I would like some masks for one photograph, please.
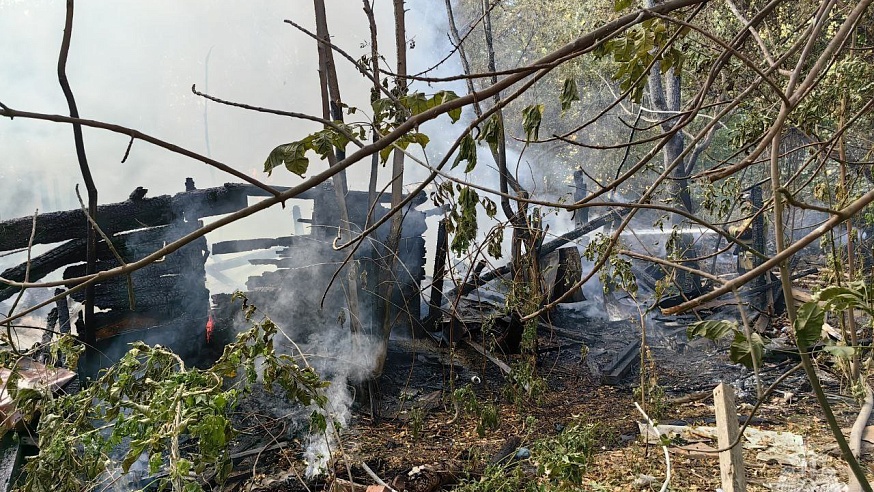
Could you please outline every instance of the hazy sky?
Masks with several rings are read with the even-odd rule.
[[[191,84],[220,98],[320,116],[316,42],[282,21],[287,18],[314,30],[313,4],[308,0],[93,0],[77,2],[67,72],[81,116],[130,127],[198,152],[212,157],[271,184],[292,186],[302,180],[280,168],[269,178],[262,172],[264,159],[276,145],[297,140],[320,128],[316,124],[207,103],[190,91]],[[31,215],[37,207],[42,212],[78,208],[73,186],[82,182],[70,125],[30,120],[1,118],[0,123],[0,219]],[[0,101],[14,109],[69,115],[57,78],[57,59],[64,26],[65,2],[60,0],[0,0]],[[199,189],[238,180],[195,161],[137,140],[126,163],[120,163],[129,140],[126,136],[85,127],[85,146],[101,203],[124,201],[136,186],[147,187],[151,196],[183,192],[185,177],[193,177]],[[411,73],[423,70],[445,56],[449,49],[443,3],[432,0],[407,0],[408,38],[416,43],[409,55]],[[369,52],[369,34],[361,0],[327,0],[329,27],[334,42],[356,58]],[[274,207],[209,235],[210,243],[233,237],[285,236],[293,231],[288,211]],[[368,109],[370,83],[343,58],[336,58],[345,103]],[[376,0],[376,11],[380,32],[380,49],[389,65],[394,66],[394,25],[390,0]],[[461,123],[450,130],[447,117],[422,129],[432,135],[428,153],[437,158],[461,129]],[[365,190],[370,166],[369,159],[350,169],[350,187]],[[458,74],[461,65],[454,58],[432,74]],[[426,173],[419,167],[408,163],[407,184],[420,180]],[[442,88],[419,84],[413,89],[431,93]],[[0,262],[4,266],[24,260],[11,256]],[[321,170],[326,165],[312,159],[311,169]],[[464,85],[444,86],[463,94]],[[310,214],[304,201],[304,216]]]
[[[288,18],[313,29],[312,2],[301,0],[184,0],[96,0],[76,3],[73,37],[67,71],[82,116],[128,126],[204,154],[208,151],[204,100],[189,92],[192,84],[221,98],[263,106],[320,115],[315,42],[283,21]],[[0,123],[0,174],[6,199],[0,202],[0,218],[31,214],[33,210],[66,209],[76,206],[73,184],[81,181],[70,126],[55,123],[3,119]],[[33,0],[0,2],[0,101],[16,109],[69,114],[57,79],[56,68],[64,21],[64,1]],[[148,187],[151,196],[182,191],[185,177],[194,177],[198,187],[214,186],[233,179],[200,163],[137,141],[127,162],[120,164],[127,142],[126,136],[85,128],[85,144],[102,203],[124,200],[136,186]],[[208,146],[212,157],[276,185],[287,185],[301,181],[281,169],[268,179],[261,171],[266,154],[276,145],[298,139],[319,128],[313,124],[208,103]],[[441,58],[449,47],[445,37],[445,14],[441,3],[430,0],[408,1],[409,38],[414,39],[416,47],[410,54],[413,71]],[[370,38],[360,0],[328,0],[330,29],[335,42],[357,58],[370,50],[362,44]],[[368,107],[368,82],[340,57],[336,58],[345,102],[360,107]],[[393,65],[393,24],[389,0],[376,1],[382,52]],[[353,169],[351,183],[366,184],[367,162]],[[456,71],[458,65],[450,62],[445,70]]]

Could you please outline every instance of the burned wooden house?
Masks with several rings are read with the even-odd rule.
[[[95,284],[95,313],[93,331],[100,367],[116,361],[128,348],[129,343],[136,340],[168,346],[193,363],[208,363],[220,350],[230,330],[221,326],[221,316],[212,315],[217,306],[211,300],[211,293],[222,305],[225,295],[207,290],[207,257],[258,250],[276,256],[245,259],[250,265],[270,265],[276,269],[251,276],[245,284],[251,298],[269,307],[268,311],[282,323],[311,324],[310,329],[317,329],[320,323],[338,323],[338,309],[345,309],[345,294],[339,282],[327,287],[348,253],[331,247],[340,223],[333,189],[328,185],[305,192],[289,202],[287,224],[271,224],[271,232],[287,230],[286,234],[264,238],[239,239],[210,245],[203,236],[130,275],[111,278]],[[265,192],[251,185],[230,183],[220,187],[198,190],[190,178],[183,193],[146,198],[145,189],[137,188],[126,201],[98,207],[96,222],[110,241],[98,241],[96,272],[119,267],[118,256],[127,264],[143,258],[202,226],[202,219],[232,213],[247,206],[250,197],[265,196]],[[33,243],[57,245],[30,260],[29,279],[32,283],[60,271],[66,280],[85,275],[86,241],[86,215],[80,209],[38,215]],[[424,214],[412,208],[406,211],[391,307],[397,325],[409,326],[419,318],[419,289],[424,276]],[[361,273],[358,295],[365,307],[377,305],[377,270],[384,266],[386,228],[380,229],[353,255]],[[33,217],[24,217],[0,222],[0,251],[12,251],[28,247]],[[75,325],[82,336],[81,310],[64,296],[49,314],[49,327],[65,332]],[[365,228],[369,208],[367,192],[349,191],[347,197],[352,232]],[[26,263],[0,273],[3,278],[19,281],[25,278]],[[312,218],[300,217],[299,199],[312,201]],[[0,302],[20,292],[16,287],[0,288]],[[385,214],[387,208],[380,202],[374,208],[375,218]],[[68,297],[77,303],[84,302],[84,294],[79,290]],[[366,318],[361,324],[366,327],[375,320]],[[309,224],[309,234],[299,225]]]

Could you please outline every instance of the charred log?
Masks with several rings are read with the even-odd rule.
[[[212,254],[225,254],[267,249],[275,247],[289,247],[301,244],[302,238],[293,236],[285,236],[287,237],[250,239],[240,240],[233,240],[214,243],[212,249]]]
[[[43,254],[31,259],[29,278],[31,282],[41,279],[50,273],[70,263],[85,260],[86,239],[75,239],[48,251]],[[28,263],[23,263],[15,267],[5,270],[0,276],[6,279],[16,281],[23,281]],[[16,287],[5,287],[0,290],[0,301],[6,300],[21,290]]]
[[[167,195],[151,198],[144,198],[99,206],[97,210],[96,219],[104,233],[111,235],[119,232],[169,224],[174,221],[191,220],[204,217],[231,213],[247,206],[248,188],[235,184],[226,184],[225,186],[182,193],[172,196]],[[42,214],[38,216],[34,244],[47,244],[80,238],[85,235],[87,221],[81,209]],[[32,217],[23,217],[6,221],[0,223],[0,252],[26,247],[32,224]]]

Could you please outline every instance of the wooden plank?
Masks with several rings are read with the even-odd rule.
[[[220,254],[237,253],[247,251],[268,249],[279,246],[294,246],[300,240],[293,236],[284,236],[286,237],[268,238],[262,238],[238,240],[231,240],[214,243],[212,247],[212,254],[218,255]]]
[[[85,261],[85,239],[74,239],[31,259],[29,279],[33,283],[41,279],[50,273],[66,265],[78,261]],[[26,262],[0,273],[3,278],[16,281],[23,281],[27,264]],[[0,288],[0,301],[6,300],[19,292],[21,288],[11,287]]]
[[[716,418],[718,445],[720,449],[726,448],[736,440],[739,434],[739,429],[733,389],[725,383],[721,383],[713,390]],[[745,473],[742,451],[742,442],[728,450],[719,453],[721,483],[723,492],[745,492],[746,488]]]
[[[604,370],[601,379],[601,384],[614,385],[619,384],[622,380],[631,370],[639,360],[640,340],[635,340],[627,345],[619,355],[616,361]]]
[[[98,206],[96,220],[105,234],[111,235],[120,232],[167,224],[184,219],[191,221],[198,218],[231,213],[246,207],[247,201],[246,189],[238,185],[228,184],[221,187],[197,190],[177,194],[173,196],[165,195],[149,198],[130,199],[122,202]],[[42,214],[38,215],[34,244],[46,244],[84,237],[87,223],[84,213],[79,209]],[[32,226],[32,216],[27,216],[0,222],[0,251],[7,251],[27,246]]]
[[[446,274],[446,270],[445,266],[447,257],[448,237],[446,226],[446,219],[439,221],[437,236],[437,240],[435,252],[435,258],[430,297],[428,305],[428,312],[426,320],[424,323],[426,331],[436,331],[436,325],[442,314],[441,307],[443,303],[443,292],[444,278]]]
[[[13,432],[6,432],[0,443],[0,492],[8,492],[14,489],[15,482],[19,475],[23,456],[22,445],[16,440]]]

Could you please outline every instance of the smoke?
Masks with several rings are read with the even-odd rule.
[[[354,335],[348,332],[341,333],[336,332],[318,333],[312,337],[301,347],[303,351],[310,353],[309,360],[325,379],[331,382],[325,393],[328,403],[325,409],[313,409],[321,412],[325,415],[328,426],[324,433],[312,433],[307,437],[304,458],[307,465],[306,475],[311,477],[322,472],[336,449],[339,433],[349,425],[354,398],[350,389],[353,385],[363,382],[371,375],[376,366],[376,356],[382,349],[382,343],[374,337]]]

